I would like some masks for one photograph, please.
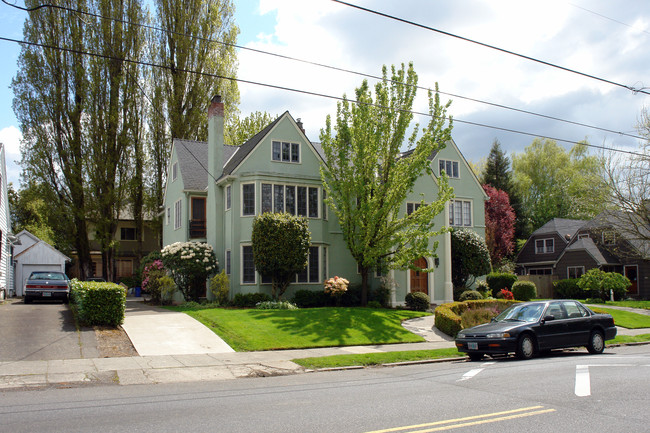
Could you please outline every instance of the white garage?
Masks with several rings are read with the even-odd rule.
[[[15,293],[18,297],[23,295],[23,287],[26,280],[32,271],[54,271],[65,272],[65,263],[71,259],[47,243],[25,230],[15,236],[20,240],[20,244],[14,247],[14,275]]]

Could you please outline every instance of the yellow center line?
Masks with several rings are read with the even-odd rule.
[[[386,433],[431,427],[468,421],[474,421],[471,422],[423,430],[415,430],[410,433],[424,433],[451,429],[487,423],[547,413],[556,411],[554,409],[540,410],[544,406],[534,406],[530,407],[479,415],[447,420],[415,425],[371,431],[366,433]],[[532,411],[534,412],[520,413],[526,411]]]

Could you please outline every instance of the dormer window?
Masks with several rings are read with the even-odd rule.
[[[299,143],[282,142],[278,141],[272,141],[272,161],[286,162],[297,163],[300,161],[299,149],[300,149]]]

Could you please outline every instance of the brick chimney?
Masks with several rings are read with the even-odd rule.
[[[224,105],[221,101],[221,95],[215,95],[212,99],[208,111],[208,168],[209,172],[214,178],[209,176],[208,180],[213,182],[220,177],[223,171],[224,157],[223,158],[224,138]]]
[[[301,118],[298,118],[296,121],[297,125],[303,134],[305,134],[305,130],[302,123]]]

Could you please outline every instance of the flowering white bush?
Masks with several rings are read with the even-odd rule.
[[[349,282],[347,279],[336,276],[325,281],[324,286],[324,292],[335,296],[339,296],[346,292],[348,288]]]
[[[198,301],[200,296],[205,290],[206,279],[210,275],[218,272],[218,264],[212,246],[206,243],[186,242],[177,242],[163,248],[161,252],[164,265],[171,273],[178,288],[183,294],[186,301]]]

